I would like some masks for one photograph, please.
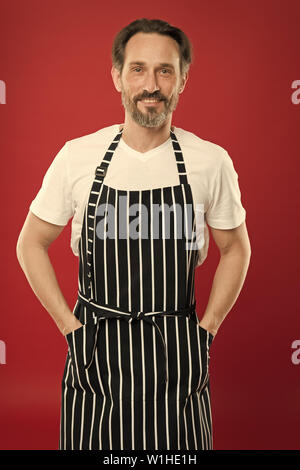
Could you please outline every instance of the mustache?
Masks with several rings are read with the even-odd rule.
[[[134,99],[135,105],[137,102],[137,101],[145,99],[155,99],[163,101],[166,101],[166,97],[158,91],[157,91],[151,94],[144,92],[140,95],[137,95]]]

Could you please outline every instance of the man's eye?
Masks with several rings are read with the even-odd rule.
[[[170,72],[170,70],[168,69],[162,69],[162,73],[165,74],[171,73]]]
[[[137,67],[133,69],[135,70],[133,71],[137,71],[138,72],[142,70],[141,67]]]

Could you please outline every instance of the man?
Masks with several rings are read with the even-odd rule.
[[[228,153],[218,145],[204,140],[190,132],[171,126],[172,114],[186,85],[191,58],[191,45],[186,35],[179,29],[161,20],[142,19],[135,21],[121,30],[115,38],[112,50],[112,77],[116,90],[121,93],[125,114],[124,123],[112,125],[91,134],[66,142],[53,161],[44,178],[42,186],[33,202],[19,237],[17,249],[18,259],[33,290],[67,340],[68,350],[62,384],[60,449],[134,449],[213,449],[209,377],[209,352],[211,343],[224,319],[236,300],[244,282],[250,259],[250,246],[236,173]],[[73,253],[79,256],[78,297],[72,313],[61,291],[47,252],[50,245],[60,234],[72,217],[72,245]],[[195,236],[199,242],[200,225],[195,222],[202,208],[220,253],[220,260],[216,271],[208,304],[200,322],[197,318],[194,294],[194,270],[206,259],[208,244],[207,223],[203,245],[186,243]],[[180,228],[193,228],[191,233]]]

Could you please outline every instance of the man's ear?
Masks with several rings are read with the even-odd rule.
[[[121,75],[119,70],[113,65],[111,69],[111,73],[112,77],[115,87],[118,92],[121,92]]]
[[[181,85],[179,89],[179,93],[182,93],[184,90],[186,84],[189,77],[188,73],[187,73],[182,77],[181,81]]]

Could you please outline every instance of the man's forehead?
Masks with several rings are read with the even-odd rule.
[[[169,36],[155,33],[145,33],[139,32],[132,36],[128,41],[125,47],[125,58],[131,62],[143,62],[145,63],[151,61],[173,64],[177,62],[179,58],[179,45],[174,39]]]

